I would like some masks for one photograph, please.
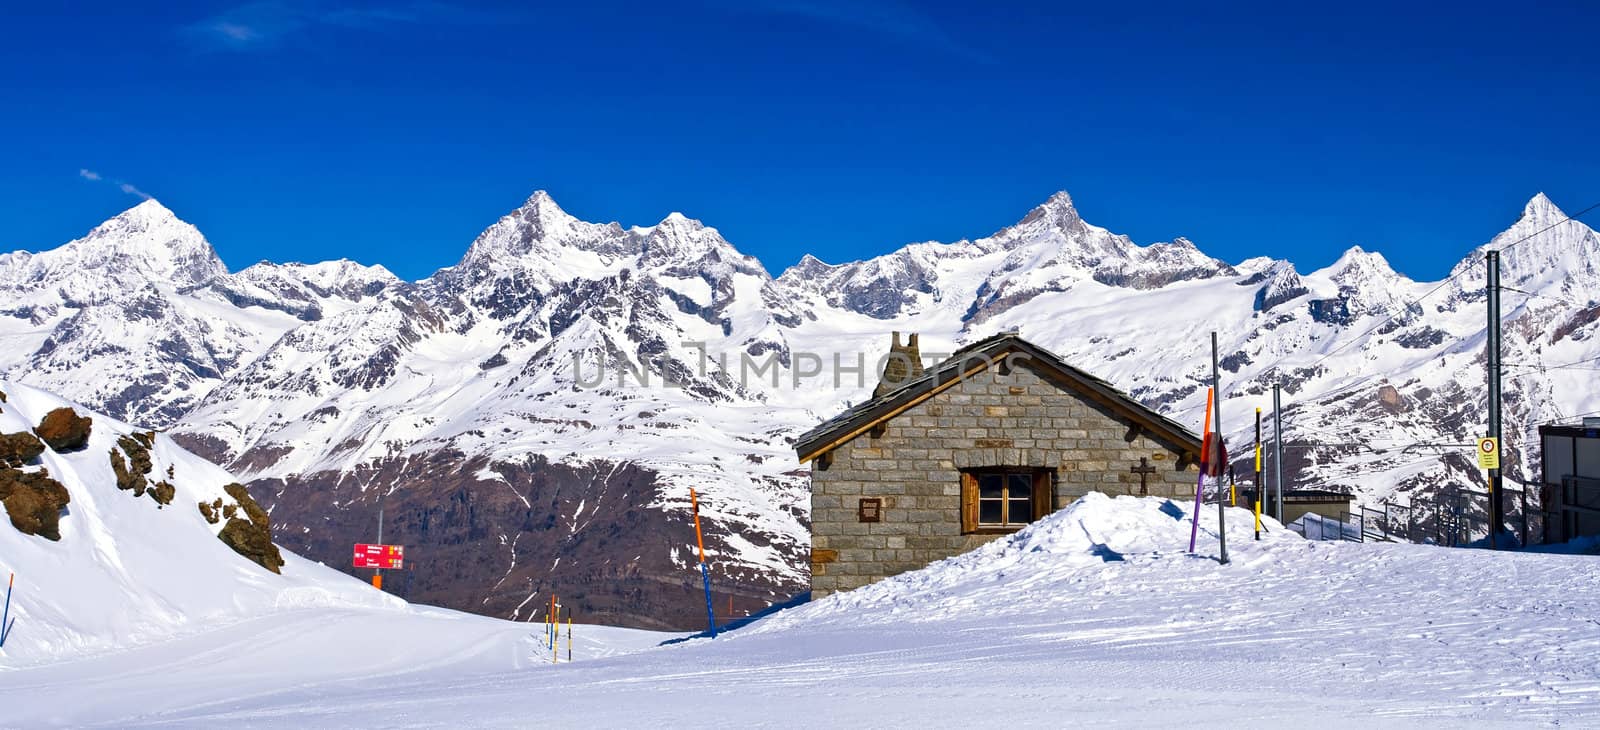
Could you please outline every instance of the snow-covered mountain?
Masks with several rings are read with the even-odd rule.
[[[226,377],[250,361],[288,329],[330,311],[342,311],[398,282],[385,269],[341,262],[310,266],[261,264],[231,275],[200,232],[154,200],[148,200],[101,224],[82,238],[43,253],[13,252],[0,257],[0,373],[67,395],[121,419],[153,427],[168,427]]]
[[[1479,480],[1462,445],[1483,430],[1483,250],[1515,244],[1504,260],[1506,292],[1506,359],[1516,367],[1505,391],[1512,480],[1531,473],[1534,425],[1600,408],[1586,370],[1536,368],[1599,357],[1600,237],[1562,215],[1544,195],[1533,198],[1508,230],[1468,253],[1447,283],[1411,281],[1378,254],[1354,247],[1331,266],[1301,274],[1290,261],[1262,257],[1229,266],[1184,239],[1144,246],[1084,221],[1065,192],[1053,196],[1014,225],[973,241],[917,243],[867,261],[830,265],[809,256],[775,279],[710,227],[675,213],[649,228],[579,222],[541,191],[478,236],[459,263],[415,284],[348,262],[307,266],[260,265],[228,275],[197,233],[151,201],[58,250],[0,257],[1,330],[14,376],[174,432],[181,442],[250,480],[292,550],[342,561],[351,542],[371,538],[382,494],[391,531],[436,569],[418,572],[417,598],[518,619],[541,590],[584,597],[587,612],[650,628],[694,623],[688,488],[700,491],[721,604],[755,609],[805,585],[806,476],[787,440],[871,393],[892,330],[919,332],[925,357],[1010,328],[1198,429],[1210,364],[1208,331],[1219,332],[1224,380],[1223,422],[1237,444],[1279,381],[1291,410],[1288,472],[1297,484],[1349,490],[1366,500],[1423,498]]]

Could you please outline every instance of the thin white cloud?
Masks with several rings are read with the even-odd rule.
[[[715,0],[726,7],[742,11],[803,18],[900,38],[905,41],[965,57],[976,61],[991,62],[993,58],[953,36],[929,15],[914,5],[894,0],[859,0],[855,2],[837,3],[824,0],[743,0],[737,3],[729,3],[725,0]]]
[[[85,168],[80,168],[78,175],[85,180],[98,182],[103,181],[111,183],[124,193],[136,196],[147,201],[153,197],[132,184],[121,180],[108,180],[98,172]]]
[[[238,6],[184,27],[184,34],[200,45],[214,49],[238,51],[260,50],[273,47],[286,38],[316,28],[358,29],[375,30],[396,26],[438,22],[484,22],[492,19],[486,13],[446,4],[418,0],[403,3],[351,5],[336,7],[307,0],[265,0]]]
[[[247,44],[259,40],[261,36],[260,32],[250,26],[224,21],[220,21],[211,25],[211,29],[229,42],[241,44]]]

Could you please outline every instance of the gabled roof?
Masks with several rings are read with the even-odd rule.
[[[1026,356],[1030,364],[1062,386],[1102,405],[1180,451],[1196,456],[1201,452],[1201,438],[1181,424],[1141,404],[1105,381],[1067,364],[1052,353],[1025,340],[1013,333],[1001,333],[963,348],[919,377],[902,383],[898,388],[850,409],[798,437],[795,448],[801,462],[812,460],[986,368],[999,363],[1014,352]]]

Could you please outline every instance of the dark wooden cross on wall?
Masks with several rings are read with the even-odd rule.
[[[1156,468],[1148,463],[1148,457],[1141,457],[1139,466],[1130,467],[1130,471],[1139,475],[1140,479],[1140,496],[1148,496],[1148,489],[1147,480],[1148,476],[1157,472]]]

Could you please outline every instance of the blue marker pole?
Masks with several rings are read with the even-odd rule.
[[[696,492],[691,488],[690,490],[699,557],[703,581],[708,619],[708,631],[712,639],[716,637],[716,630],[709,577],[709,573],[705,558],[703,540],[698,513],[698,504]]]
[[[15,620],[9,619],[9,606],[14,585],[14,580],[15,576],[13,572],[9,579],[6,599],[3,613],[0,613],[0,647],[3,647],[15,624]]]

